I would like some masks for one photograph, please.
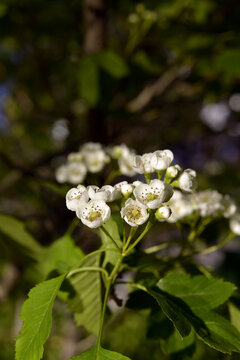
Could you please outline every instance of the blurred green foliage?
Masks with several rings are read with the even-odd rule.
[[[55,184],[54,170],[71,150],[76,150],[82,142],[89,140],[100,141],[105,144],[125,142],[140,152],[167,147],[172,148],[180,164],[200,169],[200,186],[216,188],[224,192],[230,192],[236,199],[240,200],[239,185],[240,174],[239,165],[240,147],[239,112],[231,108],[224,127],[217,131],[200,121],[200,111],[206,102],[229,104],[229,98],[236,93],[240,93],[240,39],[239,35],[240,3],[236,0],[146,0],[141,3],[128,0],[106,2],[102,15],[105,29],[104,46],[98,51],[86,54],[84,47],[86,35],[90,30],[87,26],[83,8],[85,1],[65,0],[2,0],[0,6],[1,37],[0,50],[0,190],[1,194],[0,203],[1,221],[7,227],[1,228],[0,279],[1,288],[0,333],[0,359],[7,360],[13,359],[13,343],[19,329],[18,314],[25,295],[34,283],[42,279],[42,275],[34,267],[34,257],[24,251],[25,230],[21,224],[3,221],[3,217],[10,214],[21,220],[38,241],[27,239],[32,243],[31,252],[42,252],[42,246],[50,245],[64,234],[73,218],[65,209],[64,195],[68,186]],[[63,334],[61,329],[72,325],[72,320],[66,311],[57,303],[57,324],[49,341],[44,359],[63,359],[58,350]],[[130,353],[134,359],[144,358],[144,347],[141,338],[145,324],[138,319],[138,315],[124,315],[115,324],[117,331],[124,333],[121,323],[125,321],[133,333],[139,328],[139,353]],[[239,268],[239,254],[230,253],[221,270],[228,278],[240,283]],[[82,241],[83,250],[90,251],[89,239],[98,242],[83,229],[77,229],[74,234],[77,245]],[[209,358],[214,359],[219,355],[212,350],[207,350],[200,343],[193,358],[197,360]],[[119,350],[119,345],[113,333],[105,343],[110,343],[113,349]],[[78,330],[75,342],[83,335],[83,330]],[[68,316],[66,326],[61,314]],[[185,353],[180,359],[190,359]]]

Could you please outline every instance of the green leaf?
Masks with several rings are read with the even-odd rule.
[[[193,311],[204,310],[208,310],[213,309],[222,304],[232,295],[236,288],[232,283],[223,281],[222,279],[207,278],[204,276],[195,276],[191,277],[186,274],[172,274],[160,280],[157,285],[160,289],[170,294],[180,298],[190,306]]]
[[[177,298],[175,299],[167,294],[165,294],[156,288],[153,289],[148,289],[149,294],[151,294],[155,299],[160,306],[165,315],[171,320],[181,335],[182,337],[187,336],[189,335],[191,330],[191,326],[188,320],[184,315],[185,310],[182,309],[185,304],[180,303],[180,306]]]
[[[68,300],[69,309],[74,312],[74,317],[77,325],[80,326],[80,325],[85,327],[87,331],[97,334],[100,326],[101,313],[102,309],[101,288],[101,280],[99,272],[90,272],[80,272],[71,277],[69,280],[75,291],[75,296]],[[88,257],[82,262],[82,266],[99,266],[100,260],[100,254],[94,254]]]
[[[85,57],[81,59],[79,66],[78,73],[79,89],[81,97],[88,102],[92,106],[96,105],[99,99],[100,94],[99,85],[99,72],[98,65],[94,56],[85,56]]]
[[[37,258],[40,253],[41,253],[42,249],[41,245],[39,244],[25,228],[24,224],[18,220],[8,215],[6,215],[0,214],[0,231],[5,235],[8,237],[18,245],[20,245],[26,251],[27,255],[32,257],[33,258]]]
[[[107,50],[100,53],[99,53],[97,58],[99,62],[99,65],[108,73],[113,77],[117,78],[121,78],[127,75],[129,70],[127,65],[123,58],[111,51]]]
[[[101,347],[97,348],[97,346],[95,346],[86,352],[78,356],[72,358],[69,360],[129,360],[131,359],[127,357],[115,352],[104,349]]]
[[[60,276],[46,281],[39,284],[29,292],[29,297],[22,307],[21,318],[23,321],[22,329],[16,343],[16,360],[38,360],[42,358],[43,352],[43,346],[49,335],[51,327],[52,321],[51,315],[54,301],[57,295],[59,289],[64,279],[65,275]]]
[[[54,242],[51,246],[44,250],[41,256],[41,270],[46,274],[50,273],[52,270],[64,268],[64,272],[68,268],[73,266],[79,262],[84,256],[84,254],[80,248],[76,247],[70,235],[67,234],[62,237]]]
[[[240,71],[239,67],[240,59],[240,49],[238,48],[234,48],[230,49],[224,50],[224,52],[216,57],[214,60],[214,68],[225,73],[230,76],[240,76]]]
[[[207,336],[203,336],[196,331],[202,340],[211,347],[215,349],[224,353],[230,353],[234,351],[240,352],[240,334],[238,330],[227,320],[221,316],[214,312],[203,312],[198,312],[199,317],[203,320],[209,331],[209,333]]]
[[[161,345],[165,353],[168,354],[176,353],[184,350],[190,347],[194,347],[193,346],[195,340],[195,336],[193,331],[186,337],[182,338],[179,333],[179,332],[175,330],[166,340],[161,340]]]
[[[104,227],[107,231],[113,238],[120,248],[122,243],[121,240],[117,223],[111,216],[110,218],[105,224],[104,222]],[[119,257],[119,253],[112,251],[106,251],[105,254],[104,262],[103,263],[103,267],[105,267],[107,263],[112,263],[110,264],[115,265]],[[112,241],[100,227],[100,235],[102,240],[103,246],[103,248],[110,249],[116,248]]]
[[[230,316],[231,322],[237,329],[239,332],[240,330],[240,309],[234,304],[230,302],[228,305],[229,309]]]
[[[142,51],[138,51],[133,57],[133,62],[143,69],[149,73],[155,74],[159,74],[162,69],[161,68],[157,62],[157,64],[153,63],[149,56],[148,56],[146,52]]]

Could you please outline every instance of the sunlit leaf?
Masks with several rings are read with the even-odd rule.
[[[99,329],[101,316],[102,307],[101,290],[101,280],[99,272],[80,272],[76,274],[70,278],[70,282],[73,287],[75,291],[75,296],[68,301],[69,306],[70,310],[74,312],[74,316],[77,326],[83,325],[89,332],[97,334]],[[82,266],[99,266],[99,262],[100,258],[99,254],[94,254],[82,262]]]
[[[93,348],[82,354],[71,359],[69,360],[130,360],[129,358],[118,353],[114,352],[104,349],[101,347],[94,346]]]
[[[180,298],[190,306],[193,311],[202,310],[208,310],[213,309],[222,304],[232,295],[236,288],[232,283],[224,281],[220,279],[214,278],[207,278],[204,276],[195,276],[191,277],[186,274],[172,274],[160,280],[157,285],[160,289],[170,294]]]
[[[21,318],[23,321],[23,326],[16,343],[16,360],[41,360],[43,353],[43,346],[49,335],[52,322],[52,310],[54,301],[65,276],[61,274],[61,276],[46,281],[39,284],[29,292],[29,297],[22,307]]]

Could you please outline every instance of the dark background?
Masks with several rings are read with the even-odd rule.
[[[72,220],[72,214],[66,210],[64,196],[66,187],[58,186],[55,181],[55,169],[70,151],[76,151],[85,141],[98,141],[106,145],[124,143],[142,153],[159,149],[170,148],[174,153],[176,162],[185,167],[192,167],[199,172],[200,189],[215,188],[224,193],[229,193],[238,202],[240,198],[239,184],[240,178],[239,160],[240,154],[240,5],[238,0],[189,0],[143,1],[140,5],[137,1],[71,0],[1,0],[0,7],[1,41],[0,50],[0,212],[11,215],[23,221],[38,241],[47,245],[64,233]],[[7,360],[13,358],[13,342],[19,327],[18,314],[23,298],[35,281],[34,274],[27,274],[28,261],[19,255],[2,235],[0,299],[2,303],[0,313],[0,359]],[[238,267],[239,257],[235,250],[226,261],[229,277],[239,281]],[[51,350],[55,346],[50,344],[49,356],[58,356]]]

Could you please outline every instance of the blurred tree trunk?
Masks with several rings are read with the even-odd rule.
[[[83,53],[87,55],[88,54],[92,54],[103,50],[105,41],[105,34],[106,12],[105,0],[83,0],[83,17],[85,29],[84,30]],[[98,108],[93,108],[89,110],[88,132],[88,136],[89,140],[93,141],[106,142],[106,138],[107,132],[104,112]]]

